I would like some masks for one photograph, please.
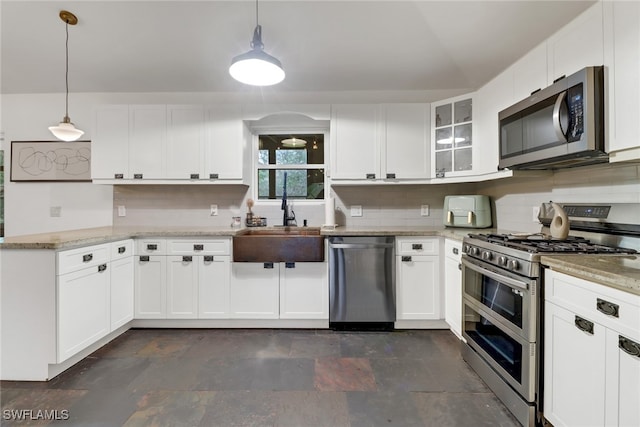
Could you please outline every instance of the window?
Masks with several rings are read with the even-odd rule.
[[[284,179],[286,173],[287,198],[292,199],[324,199],[324,134],[260,134],[258,138],[257,186],[259,200],[277,199],[282,197],[284,186]]]

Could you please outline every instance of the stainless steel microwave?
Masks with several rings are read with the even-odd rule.
[[[574,74],[559,79],[550,86],[537,92],[499,113],[500,143],[499,169],[552,169],[572,167],[609,161],[605,146],[604,127],[604,66],[586,67]]]

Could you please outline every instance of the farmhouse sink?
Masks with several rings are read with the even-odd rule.
[[[233,262],[324,262],[324,237],[320,235],[320,228],[308,227],[275,227],[273,228],[257,228],[249,229],[233,237]]]

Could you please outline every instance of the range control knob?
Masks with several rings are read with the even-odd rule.
[[[476,247],[471,247],[470,250],[471,255],[478,256],[479,256],[480,252],[480,249]]]
[[[516,270],[519,268],[519,264],[517,260],[511,259],[507,261],[507,269],[512,270]]]
[[[507,263],[507,257],[503,256],[500,256],[498,259],[498,264],[501,266],[505,267]]]
[[[470,246],[467,244],[466,243],[463,247],[463,252],[465,253],[469,253],[470,251]]]
[[[482,255],[482,259],[488,261],[490,261],[493,257],[493,253],[489,251],[483,251]]]

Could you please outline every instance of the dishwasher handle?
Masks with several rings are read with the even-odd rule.
[[[389,248],[393,248],[395,244],[391,243],[386,244],[382,243],[375,243],[377,244],[369,243],[370,244],[364,243],[330,243],[330,248],[345,249],[366,249]]]

